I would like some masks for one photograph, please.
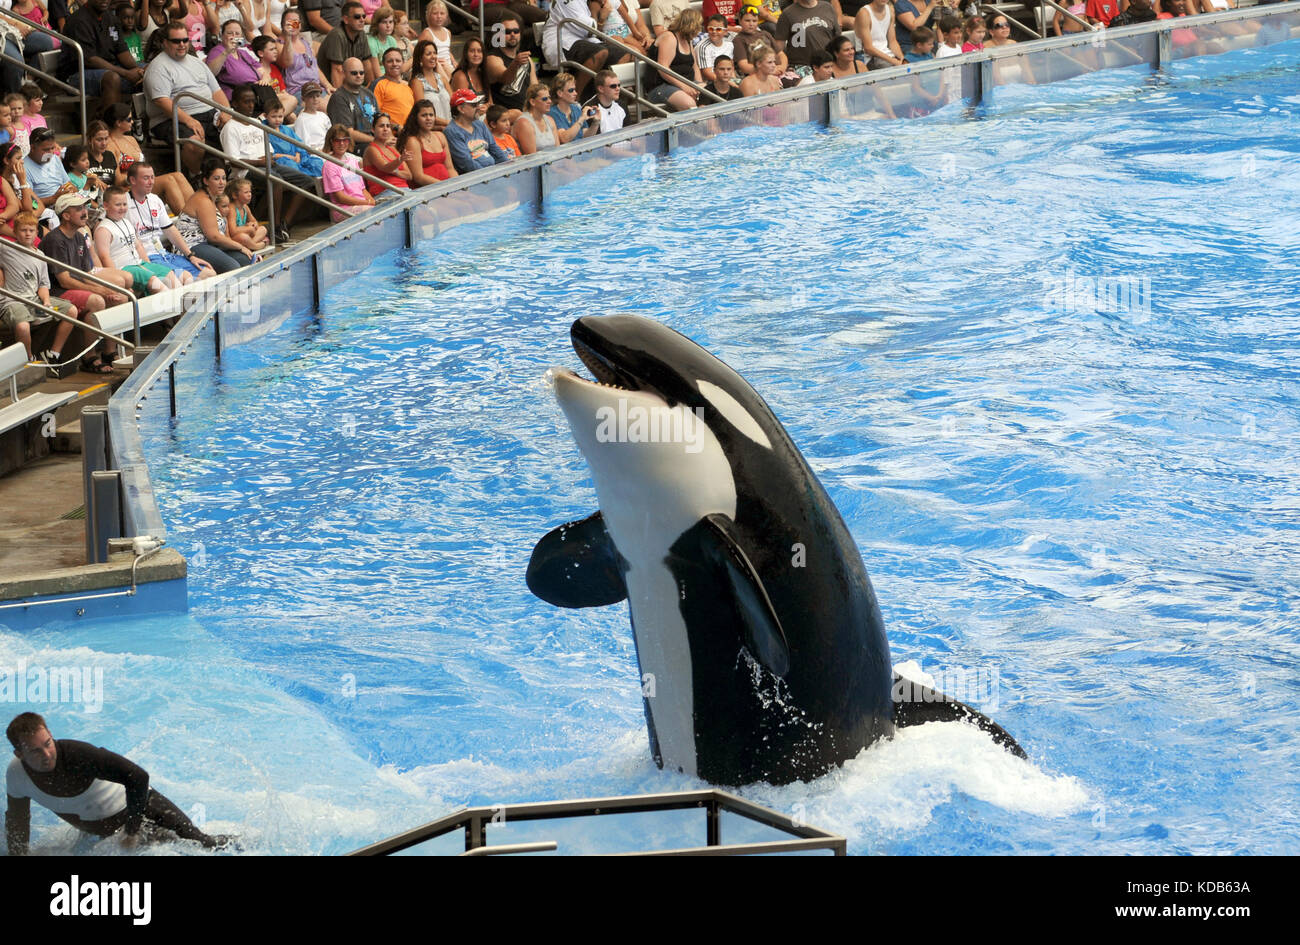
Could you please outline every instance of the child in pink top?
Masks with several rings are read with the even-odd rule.
[[[37,129],[48,127],[47,121],[41,113],[43,106],[43,92],[40,87],[32,83],[26,83],[21,88],[21,94],[25,99],[24,112],[17,122],[27,129],[29,135]]]
[[[965,53],[984,49],[983,41],[987,33],[987,28],[983,18],[979,16],[969,16],[965,22],[963,32],[965,39],[960,50]]]
[[[24,122],[26,99],[21,93],[15,92],[4,97],[2,108],[6,111],[8,122],[8,126],[12,141],[20,145],[24,158],[30,153],[30,134]]]

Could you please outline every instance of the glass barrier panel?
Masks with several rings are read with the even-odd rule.
[[[1101,71],[1108,71],[1107,84],[1114,84],[1110,76],[1126,68],[1132,71],[1132,82],[1138,84],[1145,82],[1152,72],[1158,48],[1158,38],[1156,33],[1116,38],[1099,31],[1088,39],[1067,47],[1030,51],[992,63],[996,86],[1023,85],[1040,85],[1065,81]]]
[[[690,148],[719,134],[756,126],[785,127],[812,122],[824,122],[826,118],[825,96],[813,94],[808,97],[745,111],[703,118],[677,127],[677,148]]]
[[[963,66],[954,65],[941,69],[901,75],[859,87],[838,91],[838,118],[855,121],[922,117],[963,100]]]
[[[538,175],[536,169],[532,169],[494,180],[473,185],[471,189],[457,191],[437,199],[432,203],[437,215],[438,233],[463,224],[495,217],[526,204],[536,205],[538,198]]]
[[[219,287],[221,294],[218,307],[222,315],[222,334],[224,348],[248,343],[273,331],[295,314],[310,311],[314,299],[313,274],[311,264],[299,264],[277,271],[262,279],[240,285],[232,281]]]
[[[381,218],[331,245],[324,246],[317,254],[317,265],[319,269],[322,295],[367,268],[372,260],[394,249],[404,248],[406,239],[404,213],[395,217]],[[382,207],[373,212],[376,216],[384,211]]]
[[[1258,19],[1216,22],[1208,24],[1195,24],[1193,20],[1186,18],[1179,18],[1188,20],[1188,26],[1181,25],[1171,30],[1172,57],[1175,61],[1193,57],[1214,55],[1235,50],[1274,43],[1279,32],[1274,26],[1267,27]],[[1271,17],[1266,19],[1295,22],[1296,14],[1279,14],[1277,18]],[[1261,32],[1265,41],[1260,42]]]
[[[418,205],[408,210],[409,214],[413,245],[422,241],[434,238],[439,233],[439,219],[436,205],[441,198],[436,199]]]
[[[662,149],[662,134],[646,136],[626,141],[621,141],[610,145],[558,160],[549,165],[546,171],[548,192],[589,174],[628,158],[642,159],[648,154],[658,154]]]

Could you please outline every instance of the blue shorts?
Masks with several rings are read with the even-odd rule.
[[[189,272],[193,276],[199,276],[200,270],[184,257],[173,253],[162,253],[149,255],[149,261],[166,266],[173,270]]]

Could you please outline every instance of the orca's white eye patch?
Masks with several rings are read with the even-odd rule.
[[[727,421],[731,423],[735,428],[759,445],[771,449],[770,440],[747,409],[725,390],[716,385],[704,380],[697,380],[697,386],[700,391]]]

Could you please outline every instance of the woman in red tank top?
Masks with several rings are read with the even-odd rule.
[[[436,110],[432,102],[423,99],[415,104],[402,131],[401,144],[406,164],[412,174],[411,185],[416,187],[431,184],[457,176],[457,172],[449,158],[448,144],[442,132],[436,130]]]
[[[372,129],[374,141],[364,152],[364,170],[401,190],[409,189],[412,176],[397,145],[390,117],[381,112],[374,119]],[[366,186],[369,192],[377,198],[393,194],[390,190],[372,181],[367,181]]]

